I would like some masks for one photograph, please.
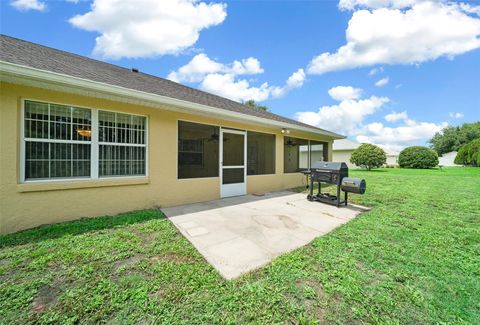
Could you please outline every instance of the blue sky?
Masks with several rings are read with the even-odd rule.
[[[1,33],[127,67],[137,67],[143,72],[174,80],[240,101],[252,98],[268,106],[273,112],[347,135],[352,140],[377,143],[388,149],[398,150],[408,145],[422,144],[445,125],[457,125],[480,120],[480,1],[461,2],[422,0],[265,1],[207,1],[169,0],[164,2],[149,0],[116,2],[111,0],[80,1],[3,0],[1,4]]]

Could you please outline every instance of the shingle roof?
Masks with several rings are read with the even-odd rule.
[[[129,69],[48,47],[0,34],[0,61],[11,63],[70,76],[144,92],[168,97],[248,115],[309,128],[314,132],[324,131],[331,134],[331,132],[302,123],[298,121],[258,109],[253,109],[237,102],[164,79],[140,72],[133,72]]]

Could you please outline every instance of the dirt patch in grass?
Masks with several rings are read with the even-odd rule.
[[[0,259],[0,267],[3,267],[10,263],[9,259],[5,258],[4,259]]]
[[[134,233],[141,241],[141,242],[143,246],[147,246],[153,242],[158,238],[158,233],[156,232],[148,232],[136,230],[135,229]]]
[[[149,296],[150,298],[159,300],[162,299],[167,296],[167,290],[164,289],[166,288],[160,288],[154,292],[149,294]]]
[[[114,270],[117,270],[123,267],[127,267],[135,265],[137,263],[145,258],[145,255],[143,254],[137,254],[133,256],[125,259],[118,260],[113,263],[113,266]]]
[[[302,302],[308,314],[309,314],[321,322],[324,320],[326,311],[323,306],[326,304],[326,298],[325,293],[322,286],[319,282],[314,279],[307,278],[305,279],[299,279],[296,283],[297,288],[298,288],[302,298]]]
[[[41,313],[46,309],[56,304],[58,297],[62,290],[58,283],[50,285],[44,285],[38,290],[37,294],[33,300],[31,304],[31,308],[32,312],[37,313]]]
[[[26,258],[20,261],[10,261],[9,259],[5,259],[4,262],[3,266],[0,266],[1,267],[5,269],[1,271],[0,272],[0,283],[2,283],[7,280],[15,278],[24,271],[29,269],[31,263],[32,263],[33,259],[29,258]]]
[[[3,282],[10,277],[10,273],[12,272],[11,268],[10,271],[8,266],[10,263],[10,261],[6,259],[0,259],[0,283]]]

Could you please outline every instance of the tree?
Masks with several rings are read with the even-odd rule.
[[[244,106],[245,105],[251,108],[267,111],[269,111],[268,107],[264,105],[260,105],[256,103],[253,99],[251,99],[244,102]]]
[[[480,122],[476,122],[474,123],[466,123],[459,127],[451,126],[446,127],[441,131],[436,133],[429,142],[431,146],[439,155],[453,151],[458,151],[461,146],[468,143],[473,140],[480,137]]]
[[[458,151],[457,155],[454,160],[455,164],[469,165],[476,166],[480,166],[480,137],[462,146]]]
[[[438,165],[438,157],[437,152],[429,148],[421,146],[413,146],[406,148],[400,152],[398,161],[401,168],[411,168],[426,169],[434,167]]]
[[[350,162],[358,166],[369,169],[381,167],[386,161],[386,155],[383,149],[375,145],[371,144],[362,144],[351,154]]]

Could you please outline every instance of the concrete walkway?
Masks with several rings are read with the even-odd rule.
[[[293,250],[308,243],[317,237],[325,234],[354,218],[366,208],[351,206],[338,208],[326,204],[308,201],[305,194],[284,191],[267,194],[263,196],[255,196],[249,195],[162,209],[168,218],[179,230],[218,271],[225,279],[231,279],[267,264],[277,256]]]

